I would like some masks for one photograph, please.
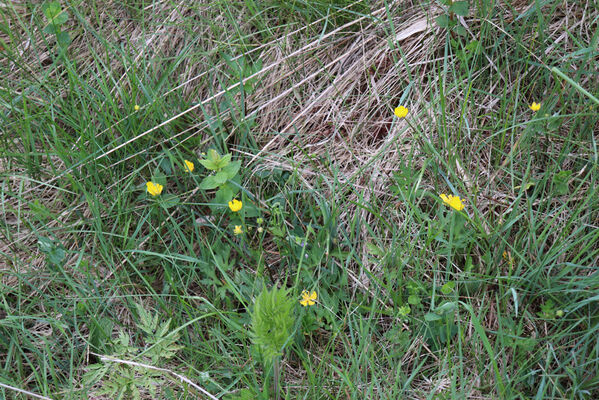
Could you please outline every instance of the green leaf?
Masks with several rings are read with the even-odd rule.
[[[56,38],[59,45],[60,46],[64,48],[69,47],[67,46],[71,43],[71,39],[70,36],[68,32],[63,31],[58,33],[57,32]]]
[[[455,26],[454,30],[458,35],[463,36],[467,36],[468,32],[467,31],[463,26],[459,25]]]
[[[232,155],[231,154],[227,154],[221,158],[218,163],[219,170],[220,169],[222,169],[226,167],[230,164],[232,157]]]
[[[408,298],[408,303],[412,305],[419,305],[421,302],[421,300],[419,296],[415,295],[410,295]]]
[[[448,16],[445,14],[441,14],[443,15],[439,15],[435,20],[438,25],[442,28],[446,28],[450,25],[450,21]]]
[[[450,294],[454,289],[455,287],[455,283],[454,281],[450,281],[446,283],[441,287],[441,292],[446,295]]]
[[[566,195],[569,191],[568,182],[573,172],[569,170],[563,170],[553,176],[552,181],[556,193],[560,195]]]
[[[200,164],[202,164],[206,169],[211,170],[213,171],[218,169],[218,164],[211,160],[205,159],[201,160],[199,160]]]
[[[49,2],[42,5],[42,10],[51,25],[61,25],[65,23],[68,19],[68,13],[62,10],[59,2]]]
[[[43,30],[44,33],[51,34],[59,34],[61,31],[60,27],[57,25],[49,24],[51,25],[47,25]]]
[[[167,209],[177,205],[178,203],[179,205],[179,197],[173,194],[169,194],[164,196],[161,198],[161,205],[165,208]]]
[[[41,251],[46,254],[48,263],[57,266],[61,265],[66,256],[66,251],[59,245],[50,239],[45,237],[38,237],[38,245]]]
[[[227,177],[227,179],[233,179],[237,174],[241,166],[241,161],[234,161],[236,162],[231,162],[231,163],[224,167],[223,166],[222,172],[226,173]]]
[[[220,171],[213,175],[215,182],[217,182],[219,186],[223,184],[227,181],[228,177],[228,175],[227,173],[223,171]]]
[[[200,189],[205,190],[210,190],[220,186],[221,183],[220,183],[216,180],[214,174],[203,179],[199,186]]]
[[[467,16],[469,12],[469,2],[467,1],[456,1],[449,7],[449,11],[461,16]]]
[[[207,159],[211,161],[216,164],[218,164],[221,159],[221,158],[219,154],[216,150],[212,149],[210,149],[207,154]]]
[[[454,302],[446,302],[435,309],[435,313],[442,315],[453,311],[457,308],[457,304]]]
[[[430,313],[425,314],[424,319],[428,322],[432,322],[437,321],[442,319],[442,317],[435,313]]]

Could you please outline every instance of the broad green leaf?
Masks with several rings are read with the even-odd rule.
[[[442,28],[446,28],[450,25],[450,21],[448,16],[445,14],[441,14],[443,15],[440,15],[435,19],[438,25]]]
[[[441,315],[450,312],[454,311],[457,307],[457,304],[454,302],[446,302],[435,309],[436,313]]]
[[[213,171],[218,169],[218,164],[211,160],[207,159],[202,159],[204,160],[199,160],[200,164],[202,164],[206,169],[211,170]]]
[[[216,178],[212,175],[203,179],[199,186],[200,189],[205,190],[210,190],[215,188],[219,186],[221,184],[215,179]]]
[[[49,21],[50,24],[55,25],[61,25],[65,23],[68,19],[68,13],[62,10],[59,2],[50,2],[42,5],[42,10],[44,14]]]
[[[218,171],[214,176],[215,181],[219,183],[218,184],[219,186],[223,184],[227,181],[228,177],[228,175],[227,173],[223,171]]]
[[[419,296],[415,295],[410,295],[408,298],[408,303],[412,305],[419,305],[421,302],[421,300]]]
[[[426,314],[425,313],[424,319],[429,322],[437,321],[442,319],[442,317],[435,313],[430,313],[430,312]]]
[[[226,173],[227,177],[227,179],[233,179],[237,174],[241,166],[241,161],[234,161],[236,162],[232,162],[226,166],[222,169],[222,172]]]
[[[71,43],[71,39],[70,36],[68,32],[63,31],[58,33],[57,34],[56,38],[59,45],[60,46],[64,48],[69,47],[67,46]]]
[[[44,34],[45,33],[50,34],[59,34],[61,31],[60,27],[58,25],[50,24],[43,29]]]
[[[446,283],[441,287],[441,292],[446,295],[450,294],[454,289],[455,287],[455,283],[454,281],[450,281]]]
[[[454,30],[458,35],[463,36],[467,36],[468,32],[467,31],[463,26],[459,25],[455,26]]]
[[[221,158],[219,154],[216,150],[212,149],[210,149],[207,154],[207,159],[213,162],[218,165],[218,164],[221,159]]]
[[[450,6],[449,11],[461,16],[467,16],[469,12],[469,5],[468,1],[456,1]]]
[[[230,155],[232,154],[227,154],[221,158],[217,164],[218,164],[219,169],[225,168],[226,167],[230,164],[232,156]]]

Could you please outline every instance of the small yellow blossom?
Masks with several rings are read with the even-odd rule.
[[[140,109],[140,106],[136,104],[134,107],[134,110],[137,111]]]
[[[257,228],[257,230],[259,233],[263,233],[264,229],[264,228],[260,226],[260,227]]]
[[[408,114],[408,110],[407,108],[403,106],[398,106],[400,107],[395,108],[394,113],[398,118],[405,118]]]
[[[154,183],[150,181],[146,183],[147,187],[147,191],[150,195],[155,196],[160,195],[163,189],[163,187],[162,185],[158,183]]]
[[[189,172],[193,172],[193,171],[195,167],[192,161],[184,160],[185,168],[186,171]]]
[[[538,103],[534,102],[528,107],[534,112],[539,111],[541,107],[541,103]]]
[[[242,202],[236,199],[234,199],[228,203],[229,207],[230,208],[232,212],[238,212],[242,207]]]
[[[445,194],[441,194],[440,196],[444,202],[450,206],[458,211],[464,210],[464,206],[461,199],[457,196],[450,195],[448,196]]]
[[[308,306],[314,305],[317,298],[317,294],[314,290],[310,294],[308,291],[304,290],[301,295],[302,295],[302,300],[300,300],[300,304],[305,307]]]
[[[242,227],[239,225],[235,225],[234,229],[234,233],[235,235],[239,235],[243,233]]]

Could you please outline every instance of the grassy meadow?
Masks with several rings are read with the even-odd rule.
[[[122,0],[0,1],[0,399],[598,399],[599,385],[599,4],[596,0],[420,0]]]

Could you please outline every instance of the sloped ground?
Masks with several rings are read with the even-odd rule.
[[[48,23],[38,2],[2,4],[2,117],[0,282],[0,352],[6,368],[0,375],[8,399],[18,388],[51,398],[98,398],[111,379],[83,380],[82,376],[103,354],[177,371],[217,397],[255,395],[269,383],[250,338],[248,309],[263,286],[288,285],[297,294],[306,287],[318,290],[318,306],[297,311],[302,322],[282,361],[287,398],[557,398],[596,398],[596,369],[598,230],[597,184],[598,6],[591,2],[515,2],[472,5],[466,18],[454,16],[464,36],[439,26],[435,19],[444,13],[443,4],[381,2],[331,7],[317,3],[131,2],[63,4],[70,16],[62,28],[73,39],[64,53],[44,27]],[[258,213],[243,220],[246,236],[232,236],[233,215],[206,207],[215,194],[197,187],[206,172],[197,162],[211,147],[242,161],[239,183],[246,207],[253,203]],[[175,357],[143,358],[152,340],[139,328],[143,321],[136,302],[170,323],[180,347]],[[162,210],[145,197],[145,184],[158,170],[168,178],[167,193],[177,195],[178,204]],[[198,390],[165,373],[153,378],[166,398],[196,398]],[[441,203],[439,193],[460,194],[466,206],[460,216]],[[119,353],[116,339],[120,330],[128,333],[139,352]],[[193,177],[175,172],[182,158],[194,160],[198,169]],[[394,117],[393,110],[401,103],[411,110],[405,120]],[[265,219],[263,236],[257,233],[256,215]],[[157,398],[148,387],[140,387],[141,397]],[[141,369],[132,372],[140,385],[145,381]],[[535,114],[528,106],[535,100],[543,105]]]

